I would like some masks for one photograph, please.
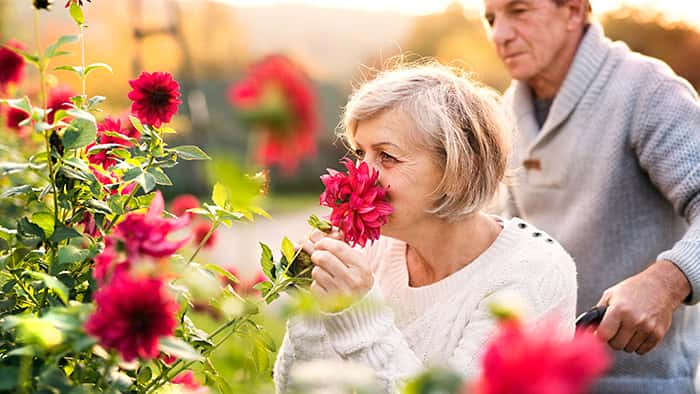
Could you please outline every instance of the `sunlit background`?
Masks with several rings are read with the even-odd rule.
[[[408,60],[428,56],[472,71],[477,79],[503,92],[510,80],[487,40],[480,17],[481,2],[477,0],[307,0],[303,1],[247,0],[94,0],[83,8],[87,16],[87,63],[103,62],[112,66],[113,74],[100,70],[89,77],[87,94],[107,96],[105,115],[122,116],[128,112],[128,82],[144,70],[172,72],[180,84],[184,100],[172,125],[179,133],[168,137],[171,144],[196,144],[215,157],[224,157],[250,166],[255,136],[227,99],[227,91],[245,77],[248,67],[267,55],[282,54],[297,64],[309,78],[316,100],[313,110],[319,121],[314,154],[299,154],[297,167],[287,171],[271,166],[269,192],[265,206],[274,218],[218,231],[214,244],[203,252],[206,259],[226,267],[234,267],[247,280],[255,277],[259,258],[258,241],[277,246],[285,235],[300,241],[309,230],[305,220],[310,213],[325,214],[317,205],[321,186],[319,176],[329,167],[336,167],[346,151],[335,132],[344,103],[353,87],[402,55]],[[594,14],[611,38],[625,41],[632,49],[663,60],[698,89],[700,82],[700,3],[696,0],[592,0]],[[16,38],[30,48],[37,46],[31,27],[33,15],[29,0],[0,0],[0,43]],[[185,162],[167,172],[175,185],[161,188],[168,201],[188,192],[206,201],[212,186],[201,163]],[[75,34],[75,25],[65,10],[42,13],[42,46],[65,34]],[[78,78],[64,71],[52,71],[48,84],[54,87],[67,86],[78,92]],[[217,359],[223,370],[238,356],[233,345]],[[34,74],[19,89],[20,94],[36,95],[38,88]],[[80,64],[76,55],[62,59],[64,64]],[[284,328],[279,322],[274,331],[278,340]],[[54,7],[61,9],[66,0],[55,0]]]
[[[88,94],[108,96],[106,114],[125,114],[128,107],[128,81],[144,70],[171,71],[181,84],[184,101],[173,126],[179,131],[172,142],[197,144],[214,155],[238,158],[242,163],[251,158],[250,133],[227,99],[227,89],[242,79],[249,66],[268,54],[283,54],[298,64],[310,78],[317,98],[315,109],[319,119],[319,130],[315,137],[316,153],[309,157],[300,157],[298,168],[286,172],[272,166],[268,207],[273,213],[273,221],[259,224],[245,231],[246,239],[237,238],[221,242],[210,251],[220,263],[254,266],[257,251],[230,253],[230,249],[261,237],[272,243],[284,233],[303,233],[305,214],[316,209],[321,186],[318,177],[328,167],[336,167],[339,158],[347,152],[335,133],[342,107],[352,87],[402,54],[408,59],[429,56],[473,71],[477,78],[501,91],[508,86],[509,78],[486,39],[480,18],[482,2],[478,0],[451,1],[447,0],[304,0],[290,1],[268,0],[130,0],[118,1],[93,0],[85,9],[89,23],[86,34],[88,62],[104,62],[113,66],[113,74],[97,70],[87,85]],[[696,87],[700,86],[700,6],[696,0],[653,1],[643,0],[592,0],[594,14],[611,38],[625,40],[632,49],[663,59]],[[14,37],[30,46],[36,45],[32,30],[25,27],[32,17],[28,1],[0,0],[0,42]],[[170,173],[174,186],[162,188],[169,200],[183,193],[192,193],[204,199],[211,188],[200,164],[183,163]],[[75,29],[66,11],[42,14],[42,35],[45,43]],[[48,83],[78,88],[77,77],[56,70]],[[37,90],[29,78],[22,90],[30,95]],[[54,8],[62,8],[64,1],[55,1]],[[75,57],[65,62],[77,64],[79,60]]]

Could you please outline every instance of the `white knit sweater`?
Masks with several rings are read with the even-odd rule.
[[[373,288],[362,300],[340,313],[324,315],[318,318],[293,318],[288,322],[287,331],[274,368],[274,376],[277,392],[285,392],[289,382],[290,370],[295,362],[323,359],[335,360],[342,359],[361,363],[373,369],[387,392],[392,392],[400,387],[402,380],[418,373],[427,366],[448,366],[470,379],[480,373],[480,357],[496,324],[488,309],[492,300],[517,297],[529,305],[525,318],[532,322],[558,320],[562,335],[573,335],[576,301],[576,270],[572,259],[559,244],[542,231],[515,217],[502,224],[503,229],[493,244],[474,261],[441,281],[418,288],[410,287],[405,259],[406,243],[383,236],[366,251],[375,279]]]

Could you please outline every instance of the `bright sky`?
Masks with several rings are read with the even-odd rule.
[[[397,10],[410,14],[424,14],[438,12],[444,9],[453,0],[216,0],[235,5],[272,5],[282,3],[298,3],[311,4],[316,6],[376,10]],[[616,8],[623,4],[648,8],[664,11],[671,19],[679,19],[691,22],[700,28],[700,0],[591,0],[594,12],[602,12]],[[460,0],[466,7],[477,8],[481,7],[481,0]]]

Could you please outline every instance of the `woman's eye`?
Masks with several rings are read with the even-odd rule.
[[[524,13],[528,10],[525,8],[516,8],[511,11],[513,15],[519,15]]]
[[[398,160],[394,157],[385,152],[381,152],[380,157],[381,161],[384,162],[397,162]]]
[[[365,153],[364,151],[360,149],[356,149],[353,153],[359,159],[363,159],[365,155]]]

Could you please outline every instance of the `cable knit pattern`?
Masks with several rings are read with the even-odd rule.
[[[511,164],[518,170],[506,209],[513,215],[522,217],[555,236],[576,261],[579,274],[578,313],[595,305],[607,288],[642,271],[656,259],[666,259],[675,263],[691,281],[692,295],[686,302],[693,304],[700,302],[700,108],[696,91],[663,63],[633,52],[623,43],[611,41],[605,37],[601,26],[594,24],[588,28],[565,80],[553,103],[548,117],[541,129],[536,122],[531,90],[526,84],[515,81],[506,94],[504,102],[514,113],[518,130]],[[684,306],[676,310],[671,327],[660,344],[644,356],[615,351],[615,367],[597,386],[594,393],[689,393],[693,391],[693,379],[700,355],[700,314],[697,307]],[[540,161],[541,166],[527,170],[521,167],[524,160]]]
[[[406,378],[415,375],[427,366],[449,366],[469,379],[480,373],[480,357],[489,338],[494,332],[496,323],[489,312],[489,304],[494,300],[516,297],[526,303],[525,319],[533,323],[555,320],[559,322],[562,336],[573,335],[576,298],[576,270],[572,259],[559,244],[542,231],[519,219],[515,218],[503,223],[504,227],[494,243],[474,261],[441,281],[418,288],[410,287],[405,257],[406,243],[385,236],[366,250],[375,278],[374,287],[362,300],[340,313],[323,315],[319,318],[295,318],[288,322],[288,329],[275,366],[274,376],[278,393],[283,393],[288,384],[289,372],[295,361],[319,359],[346,359],[368,365],[375,371],[386,392],[396,392]]]

